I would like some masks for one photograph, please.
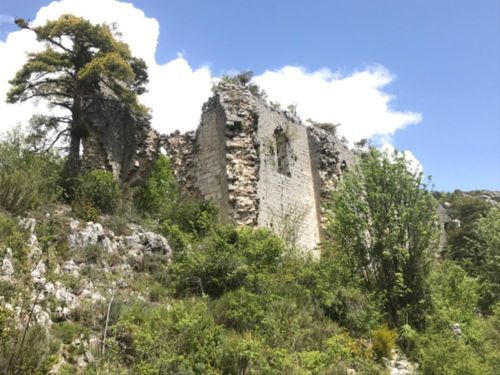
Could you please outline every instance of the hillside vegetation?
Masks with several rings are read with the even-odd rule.
[[[34,117],[28,135],[14,131],[0,142],[0,374],[412,374],[496,374],[500,366],[500,213],[498,194],[488,192],[431,194],[421,175],[412,173],[401,155],[385,155],[374,149],[358,153],[357,163],[342,175],[335,192],[323,204],[325,235],[317,259],[294,245],[296,223],[283,222],[282,239],[265,229],[220,224],[216,206],[183,193],[174,176],[169,159],[160,155],[142,180],[132,186],[120,186],[110,171],[85,169],[80,158],[80,145],[88,136],[94,109],[106,102],[125,106],[131,116],[148,114],[138,99],[148,81],[145,62],[132,56],[127,45],[117,40],[112,29],[68,14],[35,28],[22,19],[15,20],[20,28],[33,31],[46,49],[28,56],[28,60],[12,80],[8,100],[13,103],[36,99],[69,111],[65,117]],[[265,94],[252,84],[251,90],[261,97]],[[54,148],[66,144],[66,153],[56,152]],[[248,74],[234,78],[248,84]],[[448,231],[447,241],[440,231],[443,226]],[[282,216],[294,218],[293,211]]]
[[[91,170],[69,185],[62,179],[64,159],[55,154],[31,152],[22,134],[15,134],[0,142],[0,274],[0,370],[9,374],[75,374],[381,374],[389,372],[402,374],[416,366],[422,374],[493,374],[500,365],[500,322],[499,287],[500,211],[494,201],[460,192],[430,196],[420,178],[407,171],[404,159],[391,159],[373,150],[361,157],[357,167],[347,173],[327,206],[329,221],[320,259],[311,259],[266,230],[217,224],[217,210],[212,204],[182,195],[165,156],[159,158],[148,180],[135,187],[119,187],[108,172]],[[460,227],[449,227],[448,245],[442,254],[437,253],[438,220],[435,214],[438,200],[445,204],[451,218],[460,220]]]

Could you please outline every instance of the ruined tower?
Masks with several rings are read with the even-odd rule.
[[[196,132],[174,133],[166,137],[165,147],[173,162],[174,170],[183,188],[214,202],[219,208],[222,221],[269,228],[288,242],[308,250],[314,249],[322,235],[322,216],[321,199],[334,189],[343,169],[351,164],[352,155],[347,146],[332,133],[317,126],[306,126],[294,115],[268,103],[255,91],[243,84],[220,82],[214,90],[214,95],[204,104],[200,124]]]

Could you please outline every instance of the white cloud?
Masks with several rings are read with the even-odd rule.
[[[394,97],[381,90],[396,78],[382,66],[375,66],[347,75],[343,75],[324,69],[308,73],[303,67],[286,66],[276,71],[267,71],[254,79],[265,90],[271,100],[279,101],[284,107],[290,104],[296,104],[298,114],[304,119],[310,118],[315,121],[322,122],[340,123],[339,132],[351,142],[355,142],[361,139],[377,136],[390,137],[396,130],[401,129],[408,125],[420,122],[422,118],[421,114],[413,112],[399,112],[391,108],[390,104]]]
[[[422,172],[423,172],[423,167],[419,160],[415,156],[411,151],[407,150],[403,151],[397,151],[398,153],[402,153],[408,165],[408,169],[412,172],[416,174]],[[382,152],[386,154],[390,160],[393,160],[394,154],[397,150],[392,145],[388,143],[384,143],[380,148]]]
[[[396,78],[383,66],[374,66],[345,76],[327,69],[310,72],[301,67],[286,66],[274,71],[267,71],[255,78],[256,83],[266,90],[271,100],[280,101],[285,108],[288,104],[298,104],[298,115],[305,119],[309,118],[321,122],[342,123],[339,132],[352,142],[365,138],[378,137],[388,141],[395,131],[421,121],[420,113],[395,111],[391,106],[394,97],[383,90]],[[159,21],[145,15],[143,11],[128,3],[111,0],[62,0],[53,2],[39,10],[33,23],[40,25],[63,14],[69,13],[84,17],[95,23],[116,23],[124,41],[128,43],[133,54],[142,58],[148,63],[150,79],[149,92],[141,96],[141,101],[152,109],[154,127],[164,133],[178,129],[182,131],[194,129],[198,126],[202,103],[209,97],[212,79],[209,67],[193,68],[182,55],[164,64],[158,63],[155,57],[160,29]],[[0,71],[0,112],[2,116],[0,123],[0,133],[18,123],[26,123],[32,114],[44,111],[46,107],[42,102],[37,106],[33,103],[5,104],[5,95],[9,88],[8,81],[22,65],[26,58],[26,52],[43,48],[36,41],[32,32],[24,30],[10,33],[4,42],[0,41],[0,60],[2,64]]]

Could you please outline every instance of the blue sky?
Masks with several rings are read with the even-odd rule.
[[[325,68],[334,73],[347,76],[371,66],[382,65],[394,78],[382,91],[394,97],[389,106],[395,111],[409,111],[421,114],[422,120],[417,124],[409,125],[392,133],[389,140],[397,148],[410,150],[423,165],[425,173],[433,175],[433,182],[438,190],[500,189],[500,0],[417,0],[373,1],[369,0],[321,1],[248,0],[244,1],[226,0],[140,1],[131,1],[149,17],[157,18],[160,30],[155,59],[160,65],[178,58],[179,52],[192,68],[207,67],[213,76],[236,70],[253,70],[258,76],[268,70],[279,70],[286,66],[299,66],[309,73]],[[34,19],[38,9],[51,1],[19,1],[3,0],[0,4],[0,39],[4,40],[15,27],[2,21],[7,15]]]

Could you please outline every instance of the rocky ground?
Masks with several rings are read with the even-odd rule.
[[[86,223],[71,217],[69,208],[61,207],[53,213],[47,213],[41,218],[19,218],[19,227],[27,236],[27,272],[22,267],[10,248],[4,249],[4,257],[0,261],[0,281],[14,286],[21,298],[6,298],[2,295],[0,301],[4,308],[11,311],[20,327],[37,323],[50,331],[52,326],[67,322],[79,321],[85,324],[82,314],[90,314],[89,320],[102,320],[104,311],[117,290],[123,290],[139,299],[147,297],[140,295],[147,292],[147,287],[143,290],[134,290],[133,284],[142,276],[138,270],[146,258],[157,254],[169,258],[172,252],[167,241],[163,236],[144,230],[141,226],[134,224],[126,224],[122,229],[126,234],[118,235],[99,223],[90,222]],[[54,366],[53,374],[67,361],[76,362],[80,368],[86,367],[100,349],[103,333],[90,327],[86,332],[71,338],[62,348],[59,362]],[[47,229],[54,230],[50,225],[58,226],[56,238],[47,239]]]

